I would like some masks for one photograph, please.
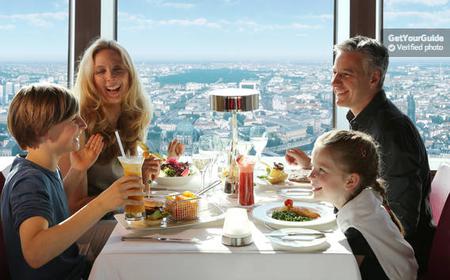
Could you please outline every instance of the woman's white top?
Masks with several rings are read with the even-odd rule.
[[[343,232],[352,227],[359,231],[364,237],[368,243],[389,279],[417,279],[417,274],[418,266],[415,258],[413,249],[403,237],[387,211],[382,204],[382,199],[380,195],[370,188],[367,188],[354,198],[346,203],[338,212],[337,221],[338,225]]]

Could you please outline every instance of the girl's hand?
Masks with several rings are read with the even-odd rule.
[[[142,169],[142,180],[144,184],[147,184],[148,180],[153,180],[159,176],[161,164],[161,160],[155,157],[151,156],[147,158],[146,158],[143,164]]]
[[[125,205],[142,205],[144,201],[139,201],[128,199],[129,196],[140,195],[144,195],[143,189],[145,184],[142,184],[141,178],[136,176],[124,176],[115,181],[112,185],[102,192],[97,198],[101,206],[105,213],[115,210],[119,207]]]
[[[174,139],[169,143],[168,150],[168,158],[171,157],[176,157],[177,159],[183,154],[185,150],[185,146],[176,139]]]
[[[288,164],[294,165],[298,165],[305,169],[311,168],[311,160],[308,155],[301,150],[299,149],[289,149],[286,153],[285,158]]]
[[[70,152],[71,167],[78,170],[84,171],[90,168],[97,159],[102,150],[104,145],[103,141],[103,137],[99,134],[95,134],[89,138],[88,142],[85,144],[83,148],[78,151]]]

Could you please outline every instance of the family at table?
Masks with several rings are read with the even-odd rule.
[[[144,202],[130,199],[130,196],[141,195],[145,182],[159,176],[161,160],[153,156],[147,158],[142,167],[142,176],[123,176],[123,171],[117,159],[120,153],[115,131],[119,132],[125,153],[136,155],[138,141],[145,141],[145,133],[151,117],[151,109],[147,102],[134,65],[127,51],[115,41],[98,39],[87,48],[81,60],[76,82],[72,91],[55,85],[34,85],[20,89],[11,103],[8,115],[8,129],[22,149],[27,151],[26,157],[18,157],[14,160],[1,195],[1,219],[11,276],[15,279],[87,279],[92,264],[115,225],[107,214],[125,205],[138,205]],[[358,35],[334,46],[335,58],[331,83],[337,106],[349,108],[347,116],[351,130],[332,130],[319,137],[315,143],[311,158],[299,149],[288,150],[285,156],[287,162],[311,170],[309,175],[315,199],[331,203],[335,207],[339,229],[345,234],[359,266],[362,279],[415,279],[426,270],[427,259],[434,231],[429,203],[430,173],[424,144],[412,122],[387,99],[382,87],[389,60],[387,49],[376,40]],[[168,156],[178,157],[183,154],[184,146],[174,139],[168,147]]]

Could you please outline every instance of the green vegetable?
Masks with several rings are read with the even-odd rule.
[[[290,211],[284,210],[286,211],[274,211],[272,214],[272,218],[277,220],[288,221],[298,222],[303,221],[311,221],[312,219],[308,217],[298,215],[297,213]]]
[[[163,172],[167,175],[166,176],[170,177],[174,177],[176,174],[176,170],[174,170],[170,168],[165,168],[164,170],[163,168]]]

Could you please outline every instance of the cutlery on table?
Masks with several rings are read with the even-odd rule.
[[[318,238],[325,237],[325,234],[320,232],[285,232],[287,233],[279,232],[276,232],[272,233],[265,233],[265,236],[270,237],[279,237],[298,236],[312,236]]]
[[[183,238],[166,237],[158,236],[122,236],[121,239],[123,241],[142,241],[146,240],[153,241],[172,242],[177,243],[200,243],[201,241],[200,239],[194,238],[187,239]]]

